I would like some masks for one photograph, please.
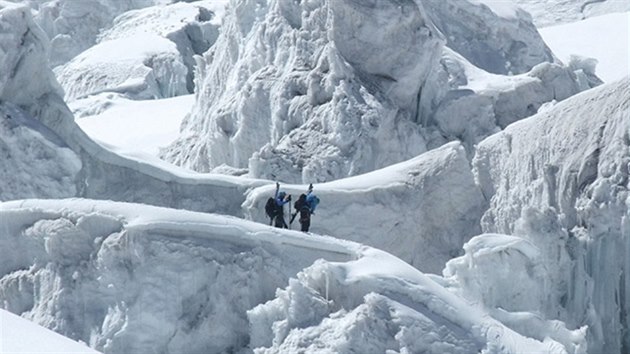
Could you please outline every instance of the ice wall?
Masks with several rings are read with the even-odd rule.
[[[562,252],[568,252],[569,260],[560,261],[572,271],[562,276],[567,288],[561,297],[559,317],[573,327],[584,324],[589,325],[589,352],[623,353],[628,350],[627,323],[629,284],[627,279],[629,239],[628,228],[628,164],[630,160],[630,79],[626,79],[587,91],[564,101],[530,118],[511,125],[506,130],[487,139],[480,144],[473,162],[475,176],[484,194],[490,201],[490,207],[481,220],[484,231],[512,234],[534,235],[549,233],[549,229],[557,230],[553,233],[562,239],[558,261]],[[543,219],[537,224],[550,226],[539,230],[534,227],[519,229],[519,219],[526,218],[531,208],[541,211],[552,208],[554,214]]]
[[[198,63],[197,102],[190,117],[183,124],[182,135],[164,155],[166,159],[198,171],[208,171],[223,164],[240,168],[249,167],[250,175],[290,181],[323,181],[370,171],[414,156],[425,151],[425,141],[420,128],[414,121],[416,117],[418,93],[426,84],[426,78],[439,56],[443,41],[426,16],[420,5],[412,1],[359,2],[347,0],[298,2],[279,0],[253,2],[240,0],[232,2],[216,44]]]
[[[344,262],[357,257],[359,245],[323,237],[318,240],[292,232],[279,233],[268,227],[234,218],[131,204],[74,199],[64,200],[34,200],[0,204],[0,302],[3,308],[27,318],[70,338],[83,341],[103,353],[142,353],[159,352],[186,353],[238,351],[247,345],[249,338],[246,310],[273,298],[277,287],[284,287],[292,276],[318,259]]]
[[[528,71],[536,65],[545,62],[553,62],[553,56],[536,29],[529,14],[517,7],[504,2],[468,0],[458,1],[430,0],[422,0],[424,5],[432,20],[447,39],[447,45],[478,67],[495,74],[520,74]]]
[[[471,237],[481,232],[479,220],[487,205],[479,189],[475,184],[464,149],[460,143],[451,143],[407,161],[367,174],[315,185],[314,193],[321,199],[320,206],[312,217],[310,231],[320,234],[326,234],[372,246],[389,252],[425,272],[439,273],[447,260],[460,254],[462,245]],[[269,185],[251,191],[243,205],[246,217],[267,224],[269,219],[264,213],[265,201],[274,194],[273,186]],[[293,195],[293,200],[306,191],[306,186],[282,185],[281,189]],[[294,229],[300,229],[298,217],[292,225]]]

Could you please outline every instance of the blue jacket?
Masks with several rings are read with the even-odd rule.
[[[312,190],[310,193],[309,191],[306,197],[306,202],[310,209],[311,213],[315,213],[314,212],[319,202],[319,198],[312,194]]]
[[[289,202],[290,201],[283,199],[286,197],[286,193],[282,192],[279,192],[277,189],[275,197],[276,205],[280,207],[285,205],[285,204]]]

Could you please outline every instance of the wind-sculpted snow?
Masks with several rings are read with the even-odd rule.
[[[0,204],[0,303],[2,307],[76,340],[80,340],[105,353],[149,353],[153,352],[200,353],[236,352],[247,345],[249,339],[246,310],[273,298],[277,287],[284,287],[290,277],[320,258],[343,262],[357,258],[359,245],[323,237],[313,238],[297,232],[279,232],[269,227],[234,218],[130,204],[73,199],[69,200],[33,200]]]
[[[182,2],[164,6],[155,6],[126,12],[114,19],[112,27],[100,35],[98,41],[102,42],[124,38],[145,33],[155,34],[168,39],[175,43],[184,63],[188,70],[186,78],[186,85],[188,92],[192,93],[194,88],[193,78],[194,70],[194,64],[193,55],[200,55],[207,51],[214,43],[218,35],[218,25],[214,23],[215,14],[209,9],[214,7],[211,0],[188,3]]]
[[[370,171],[414,156],[426,150],[420,126],[415,123],[419,90],[426,85],[426,78],[441,53],[443,40],[415,1],[358,2],[345,0],[298,2],[272,0],[258,2],[236,1],[228,11],[217,43],[198,63],[198,80],[197,101],[191,115],[183,124],[182,136],[163,157],[178,164],[199,171],[208,171],[223,164],[239,168],[248,167],[252,176],[294,181],[323,181]]]
[[[159,36],[145,33],[100,43],[83,52],[66,64],[55,68],[56,76],[65,92],[65,99],[70,101],[82,98],[92,94],[107,92],[121,93],[131,98],[138,99],[153,99],[164,98],[187,94],[186,81],[187,69],[174,42]]]
[[[565,344],[552,337],[561,330],[553,329],[539,339],[529,338],[506,326],[489,316],[480,308],[473,307],[408,265],[381,251],[370,249],[363,251],[363,257],[351,262],[339,263],[319,261],[299,274],[297,279],[292,279],[284,290],[278,292],[275,299],[247,312],[252,330],[250,347],[258,354],[301,352],[306,353],[332,352],[337,353],[357,352],[362,353],[471,353],[476,352],[511,353],[519,352],[544,353],[584,353],[584,334],[578,331],[564,331],[573,337]]]
[[[446,261],[459,254],[462,246],[468,239],[480,232],[479,220],[486,206],[485,201],[474,181],[464,149],[459,143],[452,143],[428,152],[408,161],[366,174],[336,181],[315,185],[315,193],[322,201],[311,221],[311,231],[354,241],[382,249],[399,257],[420,270],[427,272],[439,273]],[[265,201],[274,193],[272,185],[268,185],[254,190],[243,205],[248,218],[264,223],[269,221],[264,212]],[[294,200],[306,190],[305,186],[283,185],[281,189],[293,195]],[[300,229],[296,218],[292,228]]]
[[[572,97],[528,119],[512,124],[503,132],[492,136],[480,143],[473,162],[475,176],[484,194],[490,201],[490,207],[482,219],[483,231],[522,235],[527,238],[539,234],[552,238],[559,238],[558,253],[554,252],[557,264],[573,270],[569,273],[559,270],[555,276],[565,284],[561,288],[560,302],[551,315],[548,310],[546,315],[559,318],[574,327],[586,324],[589,328],[589,352],[617,353],[626,351],[629,346],[627,335],[627,320],[630,284],[628,280],[630,236],[628,225],[629,206],[628,197],[628,168],[630,159],[630,78],[611,84],[607,84]],[[530,219],[531,209],[544,211],[551,207],[552,215],[540,219],[525,231],[518,227],[520,219]],[[568,251],[569,261],[564,255]]]
[[[425,7],[430,14],[432,20],[447,39],[447,45],[478,67],[495,74],[518,74],[527,72],[536,65],[545,62],[553,62],[553,57],[551,52],[547,47],[532,22],[531,16],[524,11],[512,5],[499,1],[488,1],[466,0],[461,1],[423,0]]]

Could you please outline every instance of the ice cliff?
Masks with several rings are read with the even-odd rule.
[[[589,352],[625,352],[629,347],[627,332],[627,316],[629,303],[628,254],[630,236],[628,232],[629,202],[628,198],[630,149],[630,78],[584,92],[545,110],[530,118],[513,124],[479,144],[473,163],[475,177],[490,205],[481,220],[483,231],[520,235],[537,244],[555,245],[547,252],[548,268],[554,275],[557,297],[552,309],[538,309],[549,316],[558,316],[570,326],[581,324],[589,324]]]
[[[474,1],[375,1],[323,0],[304,2],[277,0],[255,2],[235,0],[231,4],[215,47],[198,59],[196,102],[190,115],[183,121],[181,135],[161,156],[167,160],[194,170],[205,172],[227,165],[236,168],[249,168],[249,176],[295,182],[321,182],[368,172],[409,158],[453,140],[462,140],[471,155],[473,145],[512,122],[535,113],[542,103],[563,99],[591,85],[579,86],[574,70],[558,64],[531,22],[531,18],[521,10],[499,11]],[[509,78],[500,74],[521,74]],[[510,84],[496,84],[505,78]]]

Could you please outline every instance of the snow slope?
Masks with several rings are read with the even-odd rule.
[[[115,94],[102,94],[70,103],[69,107],[73,112],[79,126],[84,131],[93,139],[103,142],[114,147],[119,151],[138,151],[155,156],[159,156],[159,150],[169,144],[177,138],[180,125],[185,116],[189,113],[194,101],[193,95],[185,95],[167,99],[143,101],[130,100]]]
[[[13,314],[7,311],[0,309],[0,353],[13,354],[42,354],[49,353],[86,354],[96,354],[98,352],[84,345],[73,341],[56,333]]]
[[[630,2],[623,0],[566,0],[558,1],[536,0],[513,0],[518,6],[531,13],[535,23],[539,28],[576,22],[589,18],[611,13],[620,12],[626,12],[630,11]]]
[[[596,74],[605,82],[612,82],[630,75],[630,12],[601,15],[566,24],[551,26],[540,29],[541,34],[545,41],[551,48],[557,57],[569,64],[573,55],[589,58],[593,58],[597,60]]]

